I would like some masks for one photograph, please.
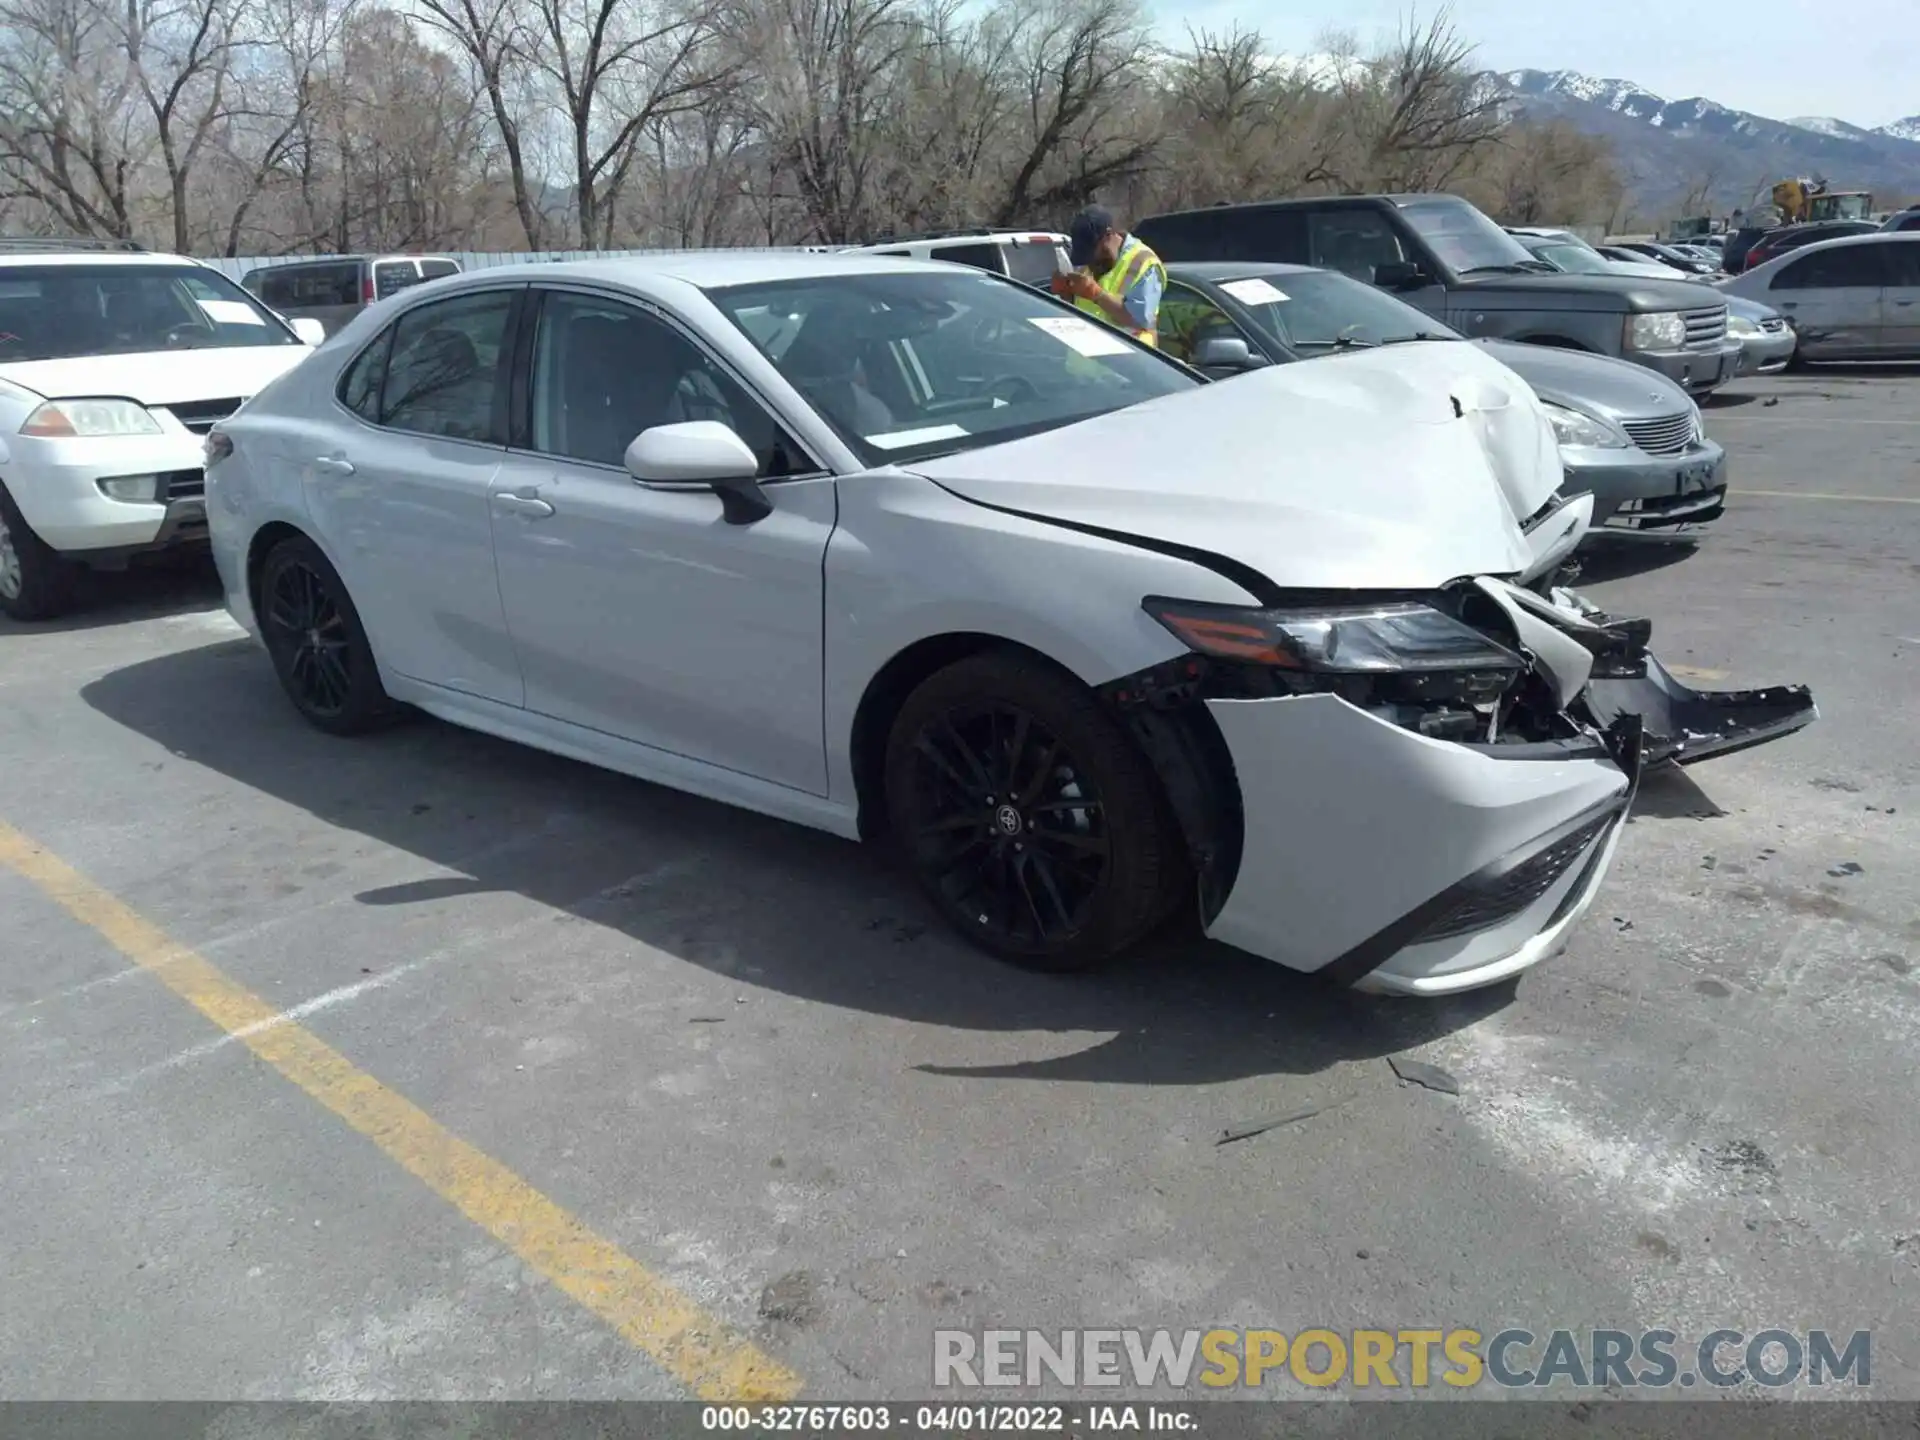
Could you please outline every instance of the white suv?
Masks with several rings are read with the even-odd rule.
[[[189,259],[87,242],[0,240],[0,612],[19,620],[49,619],[69,606],[80,567],[122,568],[134,554],[205,543],[204,436],[211,426],[302,359],[323,336],[315,321],[287,322],[214,269]]]
[[[1046,288],[1054,275],[1070,269],[1068,236],[1051,232],[974,229],[895,237],[887,241],[847,248],[849,253],[933,259],[965,264],[996,273],[1038,288]]]

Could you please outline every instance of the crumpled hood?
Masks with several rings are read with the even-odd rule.
[[[1474,346],[1456,341],[1399,345],[1343,355],[1333,362],[1275,366],[1029,438],[914,464],[911,469],[963,497],[1007,510],[1207,551],[1249,565],[1282,588],[1426,589],[1466,575],[1519,573],[1532,558],[1518,521],[1547,503],[1564,478],[1550,424],[1525,382]]]
[[[121,355],[98,355],[0,364],[0,377],[49,398],[126,398],[150,407],[218,399],[249,398],[313,352],[302,343],[211,349],[184,349]]]

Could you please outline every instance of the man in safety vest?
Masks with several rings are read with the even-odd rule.
[[[1157,344],[1158,314],[1166,279],[1165,267],[1152,250],[1136,238],[1119,230],[1109,209],[1091,204],[1074,217],[1069,230],[1072,272],[1054,277],[1052,293],[1075,302],[1075,306],[1151,345]]]

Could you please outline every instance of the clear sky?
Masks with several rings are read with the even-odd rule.
[[[1668,100],[1700,96],[1771,118],[1832,116],[1871,128],[1920,113],[1920,0],[1611,0],[1611,4],[1560,0],[1453,0],[1452,19],[1463,38],[1475,44],[1483,69],[1571,69],[1591,76],[1632,80]],[[1188,23],[1220,30],[1235,22],[1261,31],[1272,51],[1307,54],[1330,28],[1350,30],[1366,42],[1392,33],[1409,10],[1404,0],[1148,0],[1161,29],[1173,37]],[[1437,4],[1421,3],[1421,18],[1437,13]]]

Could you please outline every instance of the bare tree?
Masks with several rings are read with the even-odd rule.
[[[528,248],[539,249],[546,239],[547,221],[543,206],[535,200],[534,182],[527,163],[527,146],[521,118],[521,102],[529,97],[526,76],[533,41],[520,17],[519,0],[419,0],[421,21],[451,41],[470,62],[489,109],[507,160],[514,204]]]
[[[74,233],[131,239],[135,231],[135,184],[153,139],[142,123],[115,18],[90,0],[0,0],[0,180],[9,198],[30,201],[45,211],[48,222]]]

